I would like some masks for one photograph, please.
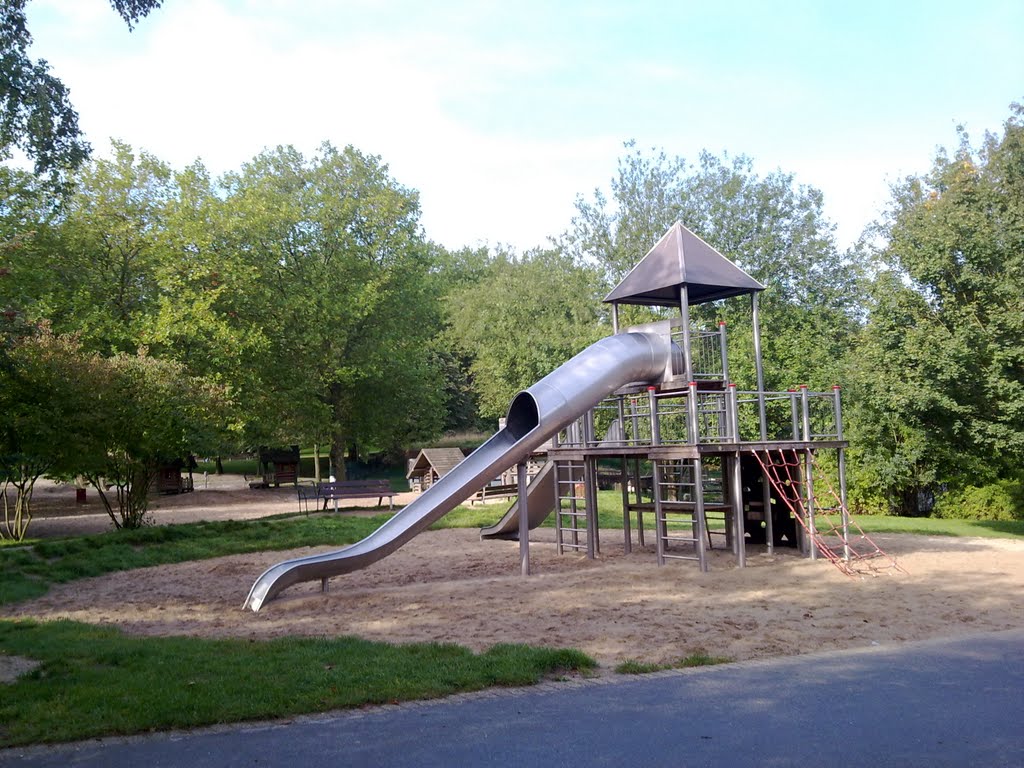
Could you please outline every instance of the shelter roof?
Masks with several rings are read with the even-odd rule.
[[[421,449],[412,466],[407,473],[407,478],[424,475],[432,467],[439,477],[443,476],[457,465],[465,458],[462,450],[457,448],[427,448]]]
[[[764,290],[764,286],[680,223],[676,222],[646,255],[605,298],[603,302],[658,306],[679,306],[680,286],[687,285],[688,304],[698,304]]]

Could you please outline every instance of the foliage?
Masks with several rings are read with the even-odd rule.
[[[90,147],[81,135],[78,123],[78,115],[70,101],[67,87],[50,72],[49,65],[45,60],[33,60],[27,55],[32,38],[28,29],[25,11],[26,0],[0,0],[0,124],[0,160],[8,160],[16,148],[34,162],[35,174],[59,189],[65,188],[67,174],[78,168],[89,155]],[[111,4],[131,28],[135,22],[160,5],[163,0],[111,0]]]
[[[850,361],[850,378],[854,388],[851,437],[871,448],[857,453],[855,471],[890,510],[906,515],[924,512],[920,501],[941,487],[981,486],[1008,476],[1024,458],[1024,130],[1024,108],[1015,106],[1002,136],[987,135],[979,149],[972,148],[965,133],[953,157],[940,151],[929,175],[908,178],[894,188],[891,212],[880,228],[888,243],[877,254],[882,270],[872,285],[869,322]]]
[[[598,303],[599,285],[594,271],[555,251],[532,251],[521,257],[499,249],[473,279],[455,288],[447,297],[448,328],[445,336],[452,345],[471,357],[470,369],[479,398],[481,415],[495,419],[504,415],[511,400],[518,391],[533,384],[604,334],[599,325]]]
[[[626,145],[632,152],[620,159],[617,176],[611,181],[611,197],[597,189],[591,201],[579,196],[571,229],[561,237],[561,247],[575,258],[599,265],[609,289],[641,258],[677,219],[767,287],[760,299],[767,389],[785,389],[805,382],[822,388],[838,381],[838,361],[856,327],[860,291],[857,263],[838,254],[832,234],[834,227],[824,217],[821,191],[796,183],[793,175],[776,171],[760,177],[749,158],[700,154],[696,165],[661,152],[646,155],[631,142]],[[744,389],[755,386],[750,313],[740,302],[728,301],[695,307],[690,311],[696,322],[711,325],[722,319],[730,325],[731,377]],[[651,316],[649,310],[621,307],[623,323],[644,322]]]
[[[0,424],[0,479],[3,496],[4,517],[0,537],[18,540],[24,539],[32,519],[31,501],[35,482],[46,472],[67,472],[86,445],[86,437],[96,429],[89,403],[95,392],[91,387],[98,360],[84,353],[75,338],[56,336],[45,327],[14,340],[5,357],[5,364],[0,369],[0,410],[4,417]],[[13,500],[8,496],[9,487],[15,491]]]
[[[238,398],[249,407],[253,426],[279,427],[276,438],[291,437],[331,443],[332,460],[340,475],[345,450],[351,441],[386,445],[437,433],[441,422],[436,370],[426,346],[438,326],[432,280],[427,280],[434,253],[420,237],[418,195],[395,182],[379,159],[348,147],[340,151],[327,144],[310,160],[288,146],[264,153],[225,179],[225,231],[212,266],[227,287],[216,303],[217,312],[236,319],[244,334],[261,339],[258,356],[249,367],[261,374],[244,382]]]
[[[17,265],[19,280],[34,282],[38,292],[26,309],[35,317],[46,317],[58,333],[76,332],[88,348],[105,354],[132,353],[147,342],[163,288],[159,279],[160,266],[171,258],[161,242],[168,208],[175,192],[169,167],[148,153],[136,153],[127,144],[112,142],[112,157],[87,163],[75,178],[75,190],[51,228],[41,231]]]
[[[635,675],[646,674],[673,669],[682,669],[731,663],[733,660],[727,657],[712,656],[700,649],[673,663],[663,664],[643,662],[633,659],[628,659],[619,664],[614,670],[620,674],[631,674]]]
[[[937,500],[933,513],[935,517],[977,520],[1006,521],[1013,520],[1024,520],[1024,483],[1019,478],[999,480],[984,486],[968,486],[941,494]]]
[[[91,382],[94,397],[88,407],[93,415],[94,428],[88,436],[88,444],[77,457],[76,472],[85,476],[96,488],[106,511],[117,528],[136,528],[144,524],[152,482],[162,465],[219,442],[216,433],[223,420],[219,413],[222,406],[219,390],[202,380],[191,376],[178,364],[141,355],[119,355],[104,361]],[[114,488],[113,499],[108,492]]]
[[[286,638],[257,642],[250,640],[210,640],[186,637],[150,638],[130,637],[117,630],[63,621],[49,624],[0,622],[0,651],[39,660],[40,666],[13,684],[5,685],[0,710],[0,745],[47,743],[268,718],[443,696],[495,686],[523,686],[566,670],[588,670],[596,663],[578,651],[502,644],[478,654],[452,644],[422,643],[397,646],[351,638]]]

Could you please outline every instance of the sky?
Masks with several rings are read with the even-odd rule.
[[[1012,102],[1024,102],[1024,2],[1017,0],[758,1],[471,0],[433,3],[379,0],[168,0],[130,31],[106,0],[29,0],[30,56],[45,59],[69,88],[81,127],[99,157],[108,153],[110,137],[147,151],[179,170],[199,158],[214,175],[237,169],[263,150],[289,144],[309,154],[325,141],[380,156],[400,184],[419,191],[425,234],[447,247],[507,244],[520,251],[542,245],[570,228],[577,197],[608,189],[627,140],[640,149],[696,160],[701,150],[750,156],[759,174],[780,170],[821,191],[840,246],[846,248],[884,208],[891,184],[907,175],[927,173],[937,149],[957,147],[957,125],[964,125],[977,145],[986,131],[1001,132]]]

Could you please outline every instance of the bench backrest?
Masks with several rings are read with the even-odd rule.
[[[365,480],[338,481],[321,483],[319,487],[321,492],[338,491],[369,491],[376,492],[381,491],[386,492],[390,492],[391,488],[388,480],[384,479],[369,479]]]

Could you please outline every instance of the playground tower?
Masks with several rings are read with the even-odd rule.
[[[600,548],[596,506],[598,486],[613,481],[621,487],[625,549],[630,553],[634,520],[639,544],[645,545],[645,516],[650,521],[659,565],[672,558],[693,559],[706,571],[710,547],[730,548],[740,568],[745,565],[748,544],[796,547],[811,558],[824,555],[848,572],[881,552],[862,532],[852,533],[846,506],[845,449],[839,387],[814,392],[804,385],[782,392],[765,391],[758,304],[762,285],[681,224],[677,222],[605,298],[611,306],[615,334],[635,332],[661,335],[672,342],[671,366],[660,382],[625,385],[557,433],[548,452],[555,504],[558,551],[577,550],[593,558]],[[726,327],[700,328],[691,323],[691,307],[702,303],[749,296],[756,389],[740,391],[731,379]],[[619,306],[625,304],[670,308],[678,316],[642,326],[619,328]]]

